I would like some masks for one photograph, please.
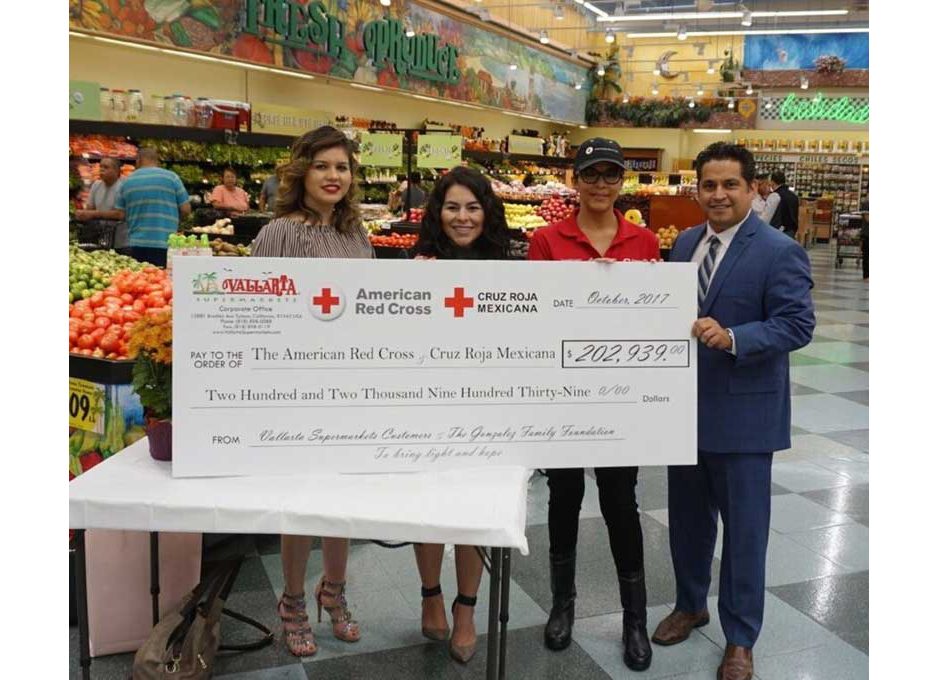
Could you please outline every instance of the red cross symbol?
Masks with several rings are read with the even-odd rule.
[[[332,295],[330,287],[326,287],[322,288],[321,295],[312,297],[312,303],[321,308],[323,314],[330,314],[332,306],[337,306],[340,302],[340,298]]]
[[[453,308],[454,312],[454,317],[463,317],[465,308],[472,308],[474,305],[474,298],[465,296],[464,287],[454,287],[454,296],[445,298],[444,302],[444,306],[448,308]]]

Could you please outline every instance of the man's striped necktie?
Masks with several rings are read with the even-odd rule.
[[[707,295],[719,246],[721,242],[715,234],[708,241],[709,249],[698,271],[699,282],[698,297],[698,306],[702,307],[704,301]]]

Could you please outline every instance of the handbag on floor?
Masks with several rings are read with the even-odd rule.
[[[260,649],[272,643],[274,635],[266,626],[244,615],[225,609],[224,605],[240,568],[240,560],[223,563],[193,589],[184,599],[179,607],[165,615],[153,629],[151,634],[134,657],[132,680],[205,680],[213,676],[216,655],[219,650],[246,651]],[[263,637],[255,642],[235,645],[220,645],[220,620],[222,612],[263,632]]]

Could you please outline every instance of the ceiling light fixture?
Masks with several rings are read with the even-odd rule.
[[[752,24],[752,12],[742,5],[740,7],[742,12],[741,21],[741,25],[749,28]]]
[[[747,95],[752,95],[753,93],[753,89],[751,84],[749,84],[746,89],[746,91],[745,91]]]
[[[753,18],[805,17],[817,17],[844,16],[849,14],[849,9],[821,10],[814,10],[748,11],[743,5],[743,10],[736,11],[645,13],[631,15],[598,17],[596,22],[605,23],[676,21],[694,21],[736,19],[743,19],[746,13],[750,14]]]
[[[391,0],[380,0],[380,4],[385,7],[389,7],[391,4]]]
[[[729,97],[728,102],[728,109],[733,110],[735,107],[735,103],[734,98]]]
[[[653,83],[651,91],[652,95],[658,95],[659,91],[657,83]]]
[[[555,20],[562,21],[564,18],[563,8],[561,4],[556,4],[553,11]]]
[[[623,95],[622,103],[625,104],[629,103],[630,99],[629,95],[626,91]]]
[[[610,44],[614,43],[616,39],[614,31],[612,28],[606,29],[605,38],[605,42]]]
[[[542,29],[539,33],[539,42],[542,44],[549,44],[550,41],[549,36],[547,31]]]
[[[697,91],[696,92],[697,96],[701,96],[704,94],[704,90],[702,85],[698,85]]]
[[[688,37],[686,25],[681,24],[678,29],[676,36],[679,41],[685,41]]]
[[[707,73],[708,74],[712,75],[715,73],[714,60],[709,60],[708,64]]]
[[[605,75],[606,71],[605,72],[605,67],[601,64],[600,64],[597,69],[597,75],[601,77]]]
[[[652,72],[654,74],[653,75],[657,76],[660,75],[660,68],[656,66],[655,66]]]
[[[732,129],[717,129],[709,128],[703,129],[697,128],[692,130],[694,133],[703,134],[728,134],[732,133]]]
[[[767,29],[763,30],[718,30],[712,31],[694,30],[692,35],[696,37],[705,36],[729,36],[811,34],[846,33],[868,33],[870,28],[866,27],[810,28]],[[627,36],[634,39],[661,38],[667,38],[676,37],[676,33],[668,31],[660,32],[646,32],[636,33],[628,32]]]
[[[806,91],[809,87],[809,81],[807,77],[803,76],[801,76],[800,81],[800,88]]]
[[[409,20],[405,20],[405,35],[410,38],[415,36],[415,32]]]
[[[692,109],[693,108],[695,108],[695,103],[693,99],[691,97],[688,102],[688,107]]]

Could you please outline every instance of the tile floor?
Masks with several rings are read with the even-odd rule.
[[[843,270],[834,269],[829,246],[811,249],[818,321],[814,342],[792,356],[793,447],[775,456],[772,521],[768,560],[765,623],[756,651],[756,678],[763,680],[855,680],[868,677],[868,287],[850,261]],[[527,529],[531,556],[513,558],[507,676],[511,679],[627,678],[692,680],[713,679],[725,643],[718,623],[715,602],[719,560],[715,562],[710,605],[713,622],[680,646],[656,649],[649,671],[634,674],[623,666],[620,649],[620,608],[616,582],[593,479],[588,476],[579,537],[578,594],[574,643],[561,654],[544,650],[541,638],[550,602],[548,582],[545,479],[535,475],[530,490]],[[317,627],[320,653],[304,664],[289,655],[280,643],[263,651],[222,657],[216,676],[237,680],[362,679],[485,678],[485,635],[480,638],[480,652],[466,668],[449,661],[444,645],[426,643],[419,632],[419,583],[410,547],[389,550],[361,540],[352,545],[349,599],[363,626],[364,638],[354,646],[337,642],[323,625]],[[668,547],[666,470],[648,467],[641,470],[638,487],[648,568],[649,630],[671,609],[675,591]],[[281,568],[276,537],[242,536],[224,544],[208,543],[207,555],[242,550],[249,554],[229,604],[276,629],[275,598],[281,587]],[[128,678],[133,656],[118,655],[94,660],[93,678]],[[452,555],[447,555],[442,584],[446,594],[456,593]],[[321,574],[320,551],[314,550],[308,571],[309,589]],[[71,677],[79,677],[75,628],[70,629]],[[475,615],[483,628],[487,617],[486,580]],[[236,640],[237,629],[224,627],[227,639]]]

